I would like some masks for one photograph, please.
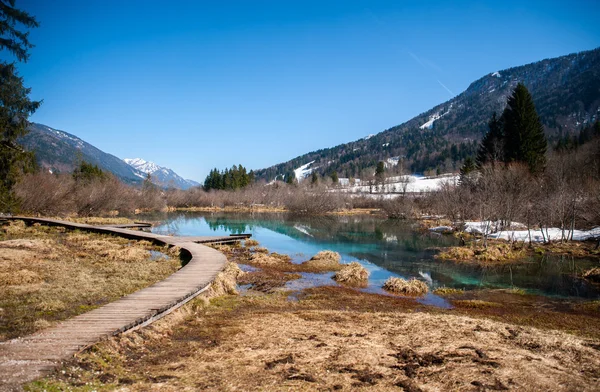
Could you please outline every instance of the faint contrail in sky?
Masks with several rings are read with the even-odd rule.
[[[433,70],[439,73],[443,71],[441,67],[431,61],[426,59],[422,59],[414,53],[410,51],[405,51],[409,56],[426,70],[430,72]],[[370,9],[366,8],[365,10],[372,18],[376,23],[380,25],[380,33],[388,36],[385,38],[389,38],[389,33],[383,30],[387,30],[387,24],[382,20]],[[438,79],[435,80],[442,86],[453,98],[456,95]]]
[[[447,91],[451,94],[451,95],[453,98],[455,94],[447,87],[438,79],[436,79],[439,84]]]

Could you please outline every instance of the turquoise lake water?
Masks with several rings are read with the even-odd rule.
[[[248,233],[270,251],[290,255],[294,262],[303,262],[322,250],[332,250],[340,253],[343,262],[358,261],[370,271],[369,286],[364,291],[386,294],[381,288],[385,280],[391,276],[410,278],[414,277],[427,282],[432,290],[444,286],[469,290],[486,288],[495,289],[518,288],[537,295],[594,299],[600,298],[600,290],[581,278],[582,271],[599,265],[597,260],[555,256],[539,256],[511,266],[485,267],[436,260],[434,256],[438,248],[457,245],[455,237],[418,231],[415,222],[391,220],[368,216],[312,217],[295,217],[283,214],[183,213],[172,213],[161,217],[163,223],[153,228],[153,232],[186,236],[221,235]],[[307,274],[303,280],[289,283],[291,288],[301,289],[303,285],[336,285],[329,274]],[[421,301],[444,306],[445,300],[430,294]]]

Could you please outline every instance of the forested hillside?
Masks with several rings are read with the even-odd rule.
[[[598,120],[600,103],[600,48],[591,50],[490,73],[474,82],[461,94],[404,123],[369,137],[334,147],[314,151],[291,160],[256,172],[257,178],[271,180],[278,176],[282,178],[301,166],[314,161],[303,173],[309,174],[311,169],[323,175],[336,171],[341,177],[363,177],[371,175],[379,161],[385,161],[388,168],[394,167],[398,170],[414,172],[437,171],[455,171],[466,157],[475,155],[478,143],[487,130],[487,124],[493,112],[501,113],[508,97],[519,82],[523,83],[531,93],[549,141],[553,143],[570,135],[575,135],[586,125]]]

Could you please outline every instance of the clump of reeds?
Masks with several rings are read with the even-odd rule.
[[[342,269],[342,264],[340,264],[341,258],[340,254],[329,250],[325,250],[318,253],[309,260],[303,263],[307,268],[316,270],[325,271],[336,271]]]
[[[454,247],[450,248],[445,251],[440,253],[436,258],[460,261],[486,263],[504,263],[517,260],[525,256],[525,251],[522,249],[516,249],[510,244],[498,243],[496,244],[490,244],[486,247],[481,246],[465,247]]]
[[[390,292],[414,296],[422,296],[428,292],[428,286],[423,282],[414,278],[407,280],[401,278],[391,277],[383,284],[383,289]]]
[[[214,297],[226,294],[231,294],[233,295],[238,294],[237,289],[237,280],[245,274],[238,266],[236,263],[228,262],[223,270],[219,272],[211,284],[207,297]]]
[[[583,277],[589,280],[597,282],[600,282],[600,268],[596,267],[586,271],[583,275]]]
[[[259,245],[259,243],[257,240],[253,239],[247,239],[244,241],[244,245],[247,249],[248,248],[254,247]]]
[[[343,266],[333,277],[336,282],[349,285],[360,286],[366,286],[368,281],[369,273],[360,263],[356,262],[350,262],[352,263]]]
[[[290,263],[291,259],[290,256],[273,252],[274,253],[264,253],[261,252],[257,253],[252,253],[249,261],[254,264],[273,265],[285,263]]]
[[[465,290],[461,289],[447,287],[442,287],[438,288],[432,292],[434,293],[434,294],[442,296],[459,294],[463,294]]]

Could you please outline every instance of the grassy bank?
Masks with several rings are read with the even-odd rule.
[[[400,390],[500,390],[509,389],[532,390],[595,390],[600,373],[600,318],[596,302],[572,303],[552,301],[508,291],[469,292],[449,290],[443,293],[454,306],[452,310],[423,305],[409,297],[367,294],[345,286],[312,287],[290,296],[285,283],[301,277],[296,268],[282,258],[278,262],[254,264],[255,269],[243,274],[235,273],[246,290],[240,295],[223,295],[209,300],[200,298],[149,327],[98,344],[65,365],[51,376],[28,385],[28,390],[111,390],[123,388],[130,391],[157,389],[168,391],[189,390]],[[246,247],[219,247],[231,261],[248,265],[254,253]]]
[[[35,225],[27,227],[23,222],[17,221],[3,225],[0,231],[0,341],[28,334],[47,327],[54,323],[98,307],[163,279],[177,270],[180,266],[178,255],[172,254],[165,248],[159,247],[145,241],[138,242],[112,236],[70,231],[63,228]],[[150,251],[160,252],[152,256]]]

